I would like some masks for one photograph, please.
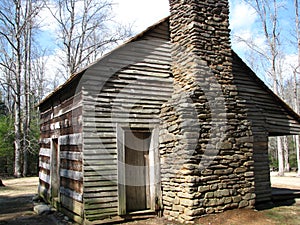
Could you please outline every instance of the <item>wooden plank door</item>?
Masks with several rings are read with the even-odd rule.
[[[129,212],[145,210],[150,208],[150,202],[149,195],[150,197],[149,184],[149,149],[150,145],[151,133],[143,131],[125,131],[125,164],[126,204],[126,211]]]

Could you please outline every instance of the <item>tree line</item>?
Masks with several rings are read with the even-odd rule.
[[[101,56],[108,48],[131,35],[131,27],[114,22],[112,10],[112,1],[108,0],[7,0],[0,2],[0,78],[1,92],[0,101],[5,110],[0,116],[0,174],[14,175],[16,177],[26,176],[37,172],[37,162],[39,146],[39,115],[36,106],[41,100],[57,83],[53,84],[58,76],[64,80]],[[56,26],[52,47],[61,51],[60,60],[63,70],[53,71],[55,76],[47,77],[46,66],[48,51],[43,45],[40,37],[43,26],[43,13],[49,13]]]
[[[248,53],[246,59],[256,73],[264,77],[265,80],[269,81],[269,87],[291,107],[299,114],[300,98],[299,84],[300,80],[300,41],[299,0],[290,1],[272,0],[242,0],[253,9],[257,16],[257,27],[263,39],[263,43],[257,44],[253,38],[244,38],[237,36],[238,41],[244,43],[247,47]],[[298,174],[300,177],[300,148],[299,135],[292,137],[284,136],[270,139],[269,153],[271,165],[277,169],[279,176],[283,176],[285,172],[290,171],[292,162],[294,169],[298,170]],[[292,63],[287,59],[289,54],[298,56],[296,62]],[[288,21],[289,26],[286,26],[283,21]]]

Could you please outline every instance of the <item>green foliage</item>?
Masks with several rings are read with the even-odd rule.
[[[10,116],[0,115],[0,176],[12,176],[14,169],[14,121]],[[32,119],[31,124],[28,140],[27,139],[28,144],[28,175],[38,175],[39,145],[39,122],[37,117]]]
[[[278,160],[274,157],[270,155],[269,154],[270,169],[273,171],[278,171]]]
[[[290,153],[289,159],[290,167],[293,168],[297,168],[297,154],[296,153],[292,153],[291,155]]]
[[[10,116],[0,115],[0,174],[8,175],[12,173],[13,172],[14,152],[14,132],[13,121],[11,117]]]
[[[14,133],[13,122],[10,116],[6,116],[2,115],[1,117],[0,115],[0,156],[13,156],[14,152],[14,144],[13,146],[14,140]]]

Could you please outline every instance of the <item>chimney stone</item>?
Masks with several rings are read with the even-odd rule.
[[[229,8],[227,0],[170,0],[170,7],[171,11],[170,22],[171,54],[172,59],[171,68],[174,78],[174,92],[172,97],[162,108],[160,116],[161,120],[160,129],[161,179],[162,190],[163,212],[166,217],[177,221],[191,223],[203,214],[219,212],[229,209],[243,207],[253,207],[255,202],[254,185],[254,176],[249,176],[253,171],[253,164],[245,162],[253,162],[253,151],[252,147],[253,138],[250,124],[247,118],[247,114],[243,100],[239,98],[237,89],[233,81],[229,23]]]

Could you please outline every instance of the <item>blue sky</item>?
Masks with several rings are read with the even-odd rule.
[[[169,0],[112,0],[115,4],[114,9],[113,8],[116,17],[115,20],[118,21],[133,24],[133,29],[136,34],[144,30],[161,19],[169,15]],[[263,46],[264,44],[264,38],[260,31],[257,29],[258,25],[257,21],[258,17],[253,9],[247,5],[241,0],[230,0],[230,27],[232,30],[232,35],[238,35],[244,38],[253,38],[257,44]],[[292,28],[291,19],[294,13],[290,10],[293,8],[293,0],[282,0],[282,5],[285,9],[281,15],[280,22],[285,29],[281,31],[288,37]],[[41,35],[43,42],[42,42],[44,46],[49,45],[49,48],[52,49],[54,39],[51,38],[51,33],[55,32],[54,22],[48,19],[52,16],[45,12],[44,17],[46,24],[44,28],[45,33]],[[245,59],[246,45],[236,42],[234,38],[232,38],[232,48],[246,61]],[[288,60],[292,61],[296,59],[295,54],[295,48],[287,48],[288,54]],[[49,63],[52,67],[57,63],[50,58]],[[53,54],[60,54],[54,50],[50,53]],[[285,44],[289,44],[288,41],[284,41],[283,45]]]
[[[141,32],[161,19],[169,15],[169,1],[167,0],[113,0],[115,4],[113,10],[116,17],[116,21],[133,24],[133,29],[135,33]],[[253,35],[257,36],[257,16],[253,10],[241,0],[229,0],[230,4],[230,23],[232,31],[232,34],[236,34],[248,36]],[[56,41],[51,38],[51,33],[55,32],[54,20],[52,22],[50,13],[43,12],[45,24],[44,29],[45,33],[41,33],[43,44],[47,45],[51,41]],[[292,17],[293,12],[289,9],[293,9],[293,0],[282,0],[282,6],[287,10],[283,10],[280,16],[280,23],[286,28],[291,26],[290,22]],[[233,47],[237,50],[242,50],[238,44],[233,41]],[[281,31],[286,33],[288,29]]]

